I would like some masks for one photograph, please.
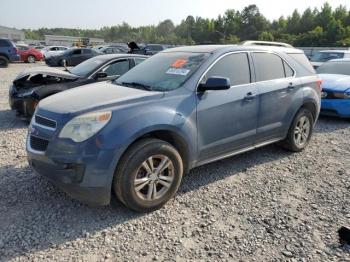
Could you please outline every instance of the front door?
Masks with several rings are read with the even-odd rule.
[[[227,90],[215,91],[208,91],[197,94],[197,116],[198,148],[200,161],[205,161],[247,147],[253,146],[257,127],[258,103],[258,90],[255,83],[251,83],[251,75],[248,54],[244,52],[242,53],[234,53],[228,54],[219,59],[205,75],[201,81],[205,82],[210,76],[228,77],[231,83],[231,88]]]

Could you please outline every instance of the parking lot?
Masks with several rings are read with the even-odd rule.
[[[8,87],[17,74],[29,66],[45,65],[41,63],[30,65],[17,63],[0,70],[0,261],[13,260],[57,260],[61,261],[72,260],[92,261],[111,260],[115,261],[134,260],[229,260],[260,261],[271,260],[312,261],[350,261],[349,253],[345,253],[339,246],[337,231],[341,226],[350,224],[350,160],[350,121],[322,117],[318,122],[310,145],[301,153],[290,153],[275,145],[269,146],[192,170],[183,180],[179,193],[164,208],[149,214],[137,214],[125,208],[114,199],[112,205],[102,208],[90,207],[70,198],[37,174],[28,166],[26,159],[25,140],[28,124],[18,119],[8,106]]]

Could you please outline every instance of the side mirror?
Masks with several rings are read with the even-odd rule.
[[[199,91],[197,92],[204,92],[208,90],[226,90],[230,88],[231,86],[229,78],[219,77],[214,76],[207,79],[206,83],[202,84],[199,85],[197,90]]]
[[[107,73],[103,72],[97,72],[95,76],[96,79],[106,78],[108,76]]]

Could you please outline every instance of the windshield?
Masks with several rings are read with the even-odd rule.
[[[170,91],[179,88],[205,60],[209,57],[209,53],[197,53],[176,52],[172,53],[160,53],[146,60],[113,82],[119,85],[128,86],[136,88],[141,88],[154,91]]]
[[[329,62],[324,64],[319,67],[316,71],[319,74],[335,74],[350,75],[350,61],[348,62]]]
[[[319,52],[312,56],[313,57],[309,60],[312,62],[325,62],[329,60],[342,58],[344,57],[344,53],[336,52]]]
[[[96,56],[81,63],[69,70],[72,74],[79,76],[86,76],[90,73],[95,70],[103,64],[106,61]]]

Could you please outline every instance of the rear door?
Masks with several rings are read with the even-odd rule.
[[[227,90],[215,91],[208,91],[197,94],[197,114],[198,148],[200,161],[204,161],[247,147],[252,146],[256,135],[258,102],[257,89],[256,84],[252,83],[249,57],[246,52],[240,52],[238,53],[232,53],[225,55],[214,64],[202,78],[201,82],[205,82],[209,77],[216,76],[229,78],[231,83],[231,88]]]
[[[265,141],[281,139],[285,134],[286,129],[288,128],[291,117],[292,104],[298,102],[295,100],[302,100],[302,94],[297,90],[300,88],[299,81],[295,76],[296,72],[286,61],[276,54],[267,52],[252,52],[252,56],[254,64],[256,80],[259,93],[259,111],[256,143],[267,142]]]

